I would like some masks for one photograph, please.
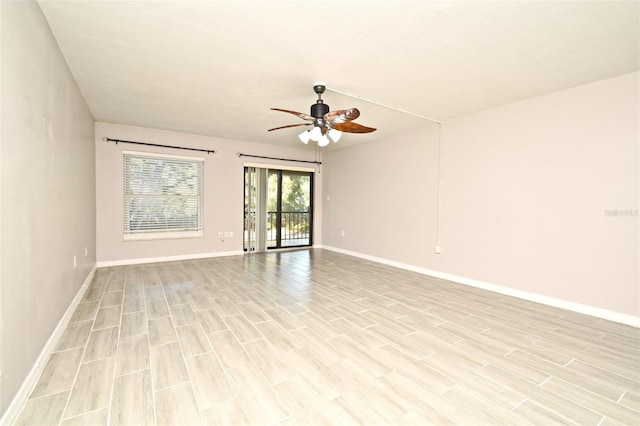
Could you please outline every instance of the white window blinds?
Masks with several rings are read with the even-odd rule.
[[[167,237],[177,234],[202,233],[203,227],[203,159],[142,154],[124,151],[124,233],[125,239],[135,239],[135,236],[152,236],[149,234],[161,234]]]

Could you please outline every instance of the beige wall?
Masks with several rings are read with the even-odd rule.
[[[633,316],[640,316],[638,227],[639,169],[639,141],[638,72],[527,100],[447,121],[443,125],[441,229],[442,254],[434,254],[437,224],[437,126],[433,125],[390,139],[325,154],[323,243],[328,246],[571,302]],[[606,212],[615,210],[635,212],[635,216],[610,216]]]
[[[204,136],[97,122],[95,128],[97,211],[97,258],[100,265],[117,264],[151,259],[174,258],[242,253],[244,163],[248,162],[283,167],[315,167],[310,164],[248,158],[238,158],[238,153],[311,161],[315,159],[314,150],[278,147],[264,144],[226,140]],[[122,150],[161,153],[173,155],[204,157],[205,182],[204,237],[199,238],[155,240],[149,241],[123,241]],[[215,150],[214,154],[128,144],[116,144],[102,140],[106,138]],[[314,233],[316,242],[320,241],[322,216],[320,210],[316,209]],[[316,198],[321,197],[322,179],[316,175]],[[222,241],[217,237],[219,232],[233,232],[234,237]]]
[[[95,264],[95,187],[93,119],[81,96],[44,18],[36,2],[0,2],[2,51],[1,56],[1,166],[0,215],[1,237],[0,298],[0,414],[4,412],[43,349],[77,292]],[[73,266],[73,256],[77,256],[77,268]]]

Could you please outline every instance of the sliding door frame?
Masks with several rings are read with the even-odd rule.
[[[255,224],[255,220],[251,216],[256,214],[251,208],[251,199],[247,204],[247,189],[251,192],[251,188],[247,188],[247,169],[256,168],[267,169],[267,181],[269,176],[273,172],[277,173],[277,200],[275,232],[276,246],[269,246],[268,239],[266,242],[266,250],[274,250],[309,247],[313,246],[314,228],[314,219],[315,205],[314,201],[315,193],[315,176],[316,170],[312,168],[294,167],[285,167],[265,164],[245,163],[243,167],[244,184],[243,185],[243,219],[244,223],[243,228],[243,250],[248,253],[256,251],[256,244],[252,243],[252,233],[257,231],[255,226],[251,226],[250,222]],[[282,186],[283,176],[288,174],[299,175],[305,175],[309,177],[309,204],[307,212],[308,214],[308,244],[296,245],[282,245]],[[256,234],[255,238],[257,242],[259,238]],[[266,214],[270,214],[267,210]],[[248,239],[246,236],[248,231]]]

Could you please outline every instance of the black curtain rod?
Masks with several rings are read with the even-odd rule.
[[[141,142],[132,141],[116,139],[107,138],[103,138],[104,141],[109,142],[115,142],[116,144],[121,143],[135,144],[149,146],[168,148],[186,150],[203,152],[210,153],[215,153],[215,151],[213,150],[200,149],[196,148],[183,147],[168,145],[157,144]]]
[[[301,160],[290,159],[273,157],[264,156],[252,155],[240,153],[238,153],[238,157],[248,157],[266,159],[285,161],[316,164],[321,166],[322,162],[317,161]]]

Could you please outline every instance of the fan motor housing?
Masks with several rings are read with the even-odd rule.
[[[329,112],[330,108],[329,106],[325,104],[321,101],[318,101],[317,103],[311,106],[311,116],[317,119],[319,118],[323,118],[325,114]]]

